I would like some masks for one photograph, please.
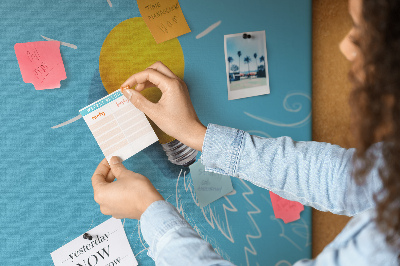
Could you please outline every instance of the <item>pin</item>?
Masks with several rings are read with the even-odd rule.
[[[86,233],[84,233],[83,236],[84,239],[92,240],[93,238],[90,234]]]
[[[243,36],[244,39],[250,39],[251,37],[251,35],[249,34],[244,33]]]

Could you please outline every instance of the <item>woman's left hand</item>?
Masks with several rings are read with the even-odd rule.
[[[151,183],[149,179],[142,175],[128,170],[126,169],[118,157],[111,157],[110,166],[105,158],[100,164],[99,164],[92,177],[92,184],[94,192],[94,199],[100,206],[101,212],[106,215],[111,215],[115,218],[121,219],[124,218],[139,219],[143,213],[153,202],[164,199]],[[118,179],[114,182],[113,182],[115,178]]]

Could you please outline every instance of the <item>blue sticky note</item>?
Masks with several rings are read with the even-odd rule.
[[[199,203],[202,208],[214,201],[233,191],[233,185],[232,187],[231,177],[219,174],[208,172],[205,171],[205,167],[200,163],[202,162],[198,161],[190,166],[190,170],[195,192]]]

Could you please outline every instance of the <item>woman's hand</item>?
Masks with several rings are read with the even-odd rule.
[[[111,215],[115,218],[121,219],[124,218],[139,219],[143,213],[153,202],[164,199],[145,176],[133,172],[126,169],[118,157],[112,157],[109,165],[106,159],[100,162],[92,177],[92,184],[94,192],[94,199],[100,206],[101,212],[106,215]],[[116,178],[115,182],[112,181]]]
[[[206,127],[200,122],[192,105],[186,84],[161,62],[157,62],[145,70],[133,75],[126,81],[122,84],[121,89],[123,93],[137,108],[143,112],[167,134],[177,139],[183,143],[197,150],[201,151],[206,131]],[[138,92],[147,88],[157,86],[162,91],[162,96],[158,103],[152,103]],[[128,89],[135,87],[135,89]]]

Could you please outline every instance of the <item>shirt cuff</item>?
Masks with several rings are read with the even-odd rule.
[[[187,227],[191,228],[187,222],[179,213],[175,207],[171,204],[163,200],[161,200],[152,203],[145,211],[141,216],[140,221],[141,230],[143,237],[148,244],[149,248],[148,255],[154,260],[157,256],[157,245],[163,236],[170,231],[175,230],[181,227]]]
[[[209,124],[206,133],[203,144],[202,150],[201,161],[207,171],[213,172],[225,175],[235,176],[237,170],[242,149],[243,149],[244,137],[245,132],[241,130],[231,128],[213,124]]]

